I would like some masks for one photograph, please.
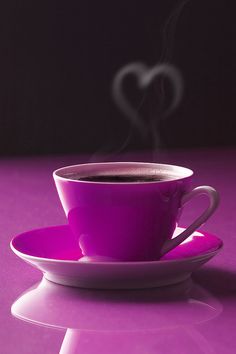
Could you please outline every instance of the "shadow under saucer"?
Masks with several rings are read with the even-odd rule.
[[[193,275],[193,279],[201,286],[208,290],[219,298],[228,298],[232,297],[236,300],[236,271],[229,270],[213,266],[209,265],[211,266],[204,267],[200,269]]]

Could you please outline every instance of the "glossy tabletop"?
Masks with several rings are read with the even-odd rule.
[[[22,261],[10,250],[9,243],[13,236],[27,230],[66,223],[66,219],[58,198],[52,177],[52,171],[62,166],[89,161],[89,158],[79,156],[34,158],[2,159],[0,163],[0,229],[1,241],[0,260],[1,298],[0,315],[0,352],[5,354],[20,353],[48,354],[55,353],[135,353],[140,354],[153,353],[168,354],[181,353],[232,354],[236,352],[236,194],[236,150],[204,150],[159,152],[154,157],[148,153],[120,156],[119,160],[171,163],[188,167],[194,170],[194,185],[211,185],[219,191],[221,198],[220,207],[202,229],[216,235],[223,240],[224,246],[220,253],[194,273],[191,280],[172,286],[154,289],[121,291],[90,290],[66,287],[52,283],[42,278],[42,273]],[[181,218],[180,226],[187,226],[205,207],[207,202],[204,197],[199,197],[187,205]]]

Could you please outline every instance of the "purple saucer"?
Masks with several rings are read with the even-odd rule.
[[[120,289],[150,288],[174,284],[185,280],[190,277],[191,273],[205,263],[217,253],[223,244],[221,240],[215,236],[204,232],[196,231],[185,241],[167,254],[159,260],[147,262],[111,262],[79,261],[83,256],[81,252],[77,238],[70,230],[69,225],[63,225],[34,230],[23,233],[13,238],[11,242],[11,247],[15,254],[28,263],[42,271],[46,279],[64,285],[81,287],[85,288]],[[183,231],[183,228],[178,227],[174,236]]]

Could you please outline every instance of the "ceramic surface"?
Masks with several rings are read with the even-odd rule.
[[[93,163],[68,166],[55,171],[53,175],[61,202],[70,226],[77,238],[84,255],[91,257],[108,257],[120,261],[152,261],[158,259],[167,252],[175,247],[188,237],[210,217],[217,207],[219,198],[217,193],[212,187],[206,186],[198,187],[191,191],[191,184],[193,171],[184,167],[162,164],[130,162],[110,162],[106,163]],[[196,218],[184,232],[177,238],[171,239],[181,214],[184,205],[191,199],[200,194],[206,194],[209,198],[209,205],[201,215]],[[98,182],[73,179],[74,174],[79,177],[107,175],[157,176],[162,179],[143,182],[122,183],[112,182]]]
[[[125,289],[157,287],[177,283],[186,280],[191,274],[195,270],[215,255],[222,246],[222,241],[215,236],[198,231],[192,234],[190,238],[164,256],[161,260],[149,262],[95,262],[91,259],[84,259],[82,254],[76,237],[70,230],[69,226],[65,225],[34,230],[18,235],[12,240],[11,245],[14,252],[21,258],[43,272],[46,279],[60,284],[87,288],[116,289]],[[177,228],[174,237],[182,232],[184,228]]]

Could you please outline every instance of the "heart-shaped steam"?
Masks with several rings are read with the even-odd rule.
[[[147,126],[138,113],[133,107],[125,96],[123,91],[123,87],[124,79],[129,75],[134,75],[137,79],[137,84],[140,89],[147,89],[154,81],[156,79],[163,76],[169,79],[172,86],[173,92],[173,97],[169,107],[162,116],[167,117],[178,104],[182,96],[183,90],[183,82],[182,77],[178,70],[174,66],[167,64],[158,64],[151,68],[148,68],[145,64],[137,62],[128,64],[120,69],[117,73],[113,81],[112,90],[114,100],[119,108],[131,122],[132,125],[135,126],[143,138],[147,137],[149,130]],[[156,134],[152,132],[153,136]]]

